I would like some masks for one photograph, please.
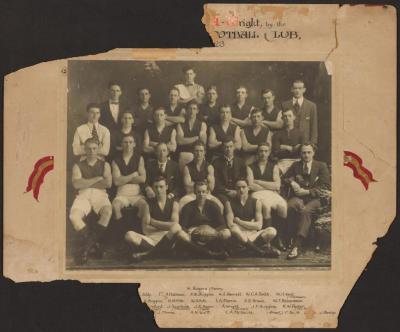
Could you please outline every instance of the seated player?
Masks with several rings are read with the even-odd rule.
[[[142,135],[149,124],[153,123],[153,108],[151,104],[150,105],[151,94],[148,88],[139,88],[138,91],[139,103],[133,111],[134,119],[135,117],[135,122],[134,127],[136,131]]]
[[[278,130],[278,129],[282,128],[283,124],[282,117],[282,113],[280,109],[274,105],[275,96],[273,91],[269,89],[264,89],[261,93],[262,98],[263,102],[262,110],[263,114],[263,125],[270,129],[272,131]]]
[[[184,123],[185,121],[185,106],[179,103],[180,95],[179,89],[178,89],[174,87],[169,91],[169,104],[166,108],[166,122],[167,126],[173,125],[177,125],[179,123]]]
[[[224,205],[228,199],[236,196],[236,191],[235,184],[238,179],[247,177],[247,167],[244,162],[241,158],[235,156],[235,148],[232,137],[226,137],[223,143],[224,155],[214,160],[213,164],[215,176],[215,183],[214,194]]]
[[[208,145],[210,153],[214,158],[223,155],[223,146],[222,142],[228,137],[232,137],[236,150],[239,151],[242,146],[240,135],[240,128],[231,122],[232,116],[231,109],[229,105],[222,105],[220,109],[220,119],[219,123],[214,125],[210,128],[209,135]]]
[[[98,147],[97,156],[104,159],[109,154],[110,148],[110,133],[108,129],[100,124],[99,125],[100,111],[100,105],[92,103],[87,106],[86,111],[87,109],[88,122],[78,127],[75,132],[72,145],[74,155],[82,158],[86,153],[86,147],[85,143],[87,139],[92,137],[97,140],[99,146]]]
[[[166,117],[165,110],[164,108],[157,108],[153,113],[154,124],[149,125],[144,134],[143,150],[147,155],[148,159],[154,159],[155,155],[155,147],[160,143],[166,143],[167,147],[170,152],[175,152],[177,147],[176,140],[176,130],[171,126],[167,126],[165,121]]]
[[[294,161],[299,160],[300,157],[299,152],[300,146],[305,143],[305,137],[303,131],[298,128],[295,128],[294,124],[296,117],[292,109],[287,109],[282,112],[283,116],[284,128],[274,133],[272,140],[272,151],[275,158],[279,159],[278,166],[281,172],[281,174],[285,174]]]
[[[119,230],[124,229],[126,222],[122,223],[122,209],[132,206],[139,209],[138,215],[140,219],[143,219],[145,215],[146,202],[141,194],[140,185],[146,182],[146,172],[143,158],[140,153],[136,148],[135,140],[132,135],[127,135],[122,140],[123,152],[112,161],[112,175],[114,184],[117,188],[116,196],[112,203],[114,214]]]
[[[201,106],[200,110],[199,117],[201,120],[206,122],[208,128],[209,128],[214,125],[218,124],[220,116],[219,115],[219,107],[217,103],[218,95],[217,88],[215,85],[211,85],[207,90],[206,95],[206,102]]]
[[[193,101],[188,103],[186,112],[185,117],[185,123],[177,125],[177,142],[178,144],[177,151],[179,151],[179,167],[182,172],[186,164],[193,160],[193,144],[199,140],[206,144],[207,136],[207,127],[205,123],[197,119],[197,115],[199,110],[197,102]]]
[[[155,198],[155,194],[153,190],[151,185],[155,179],[161,176],[165,178],[167,183],[168,198],[173,198],[178,199],[180,192],[180,177],[178,165],[177,163],[169,158],[169,152],[168,147],[166,143],[160,143],[156,146],[155,151],[157,158],[156,160],[151,160],[146,167],[146,172],[147,177],[145,191],[147,199]]]
[[[264,227],[272,225],[278,230],[278,234],[276,242],[278,249],[282,250],[286,249],[282,241],[283,236],[286,231],[287,203],[283,197],[281,197],[279,193],[281,185],[281,181],[278,167],[269,158],[271,150],[268,143],[258,145],[257,155],[257,159],[249,168],[248,173],[249,187],[253,192],[252,197],[259,199],[261,201],[264,221]],[[272,222],[272,210],[276,219]]]
[[[109,223],[112,214],[112,210],[106,189],[111,187],[112,181],[110,165],[103,160],[98,158],[99,145],[96,138],[90,138],[85,141],[85,159],[78,162],[72,167],[72,184],[74,188],[79,191],[73,203],[70,211],[69,218],[76,232],[78,232],[80,243],[79,248],[75,256],[76,263],[83,264],[87,262],[89,253],[92,249],[97,248],[98,254],[102,254],[101,244],[103,235]],[[91,211],[92,209],[99,217],[97,224],[90,232],[87,225],[85,224],[84,219]]]
[[[263,257],[267,255],[271,257],[278,257],[280,253],[276,248],[272,247],[271,242],[276,235],[276,230],[272,227],[263,228],[263,223],[261,202],[255,198],[249,196],[249,188],[246,178],[236,180],[236,196],[228,200],[225,204],[227,224],[232,234],[232,239],[237,241],[237,243],[243,245],[253,253]]]
[[[315,148],[312,143],[305,143],[300,147],[301,156],[301,160],[294,162],[284,176],[283,181],[289,186],[288,215],[288,225],[291,229],[290,236],[295,239],[287,257],[289,259],[294,259],[298,257],[304,240],[308,237],[309,232],[312,222],[312,217],[321,205],[320,196],[321,190],[330,189],[330,175],[327,165],[323,162],[314,160]]]
[[[209,193],[209,189],[206,182],[196,182],[194,185],[196,200],[192,201],[185,205],[181,211],[180,219],[180,223],[187,235],[194,243],[203,244],[205,248],[204,249],[203,254],[209,257],[222,258],[226,258],[227,254],[225,250],[225,246],[231,235],[229,230],[227,227],[219,206],[208,198]],[[199,249],[197,253],[202,253]]]
[[[263,118],[261,110],[257,108],[253,108],[250,115],[251,126],[244,128],[241,132],[241,136],[243,153],[242,154],[246,164],[249,165],[254,162],[256,153],[259,145],[265,143],[270,142],[271,138],[269,129],[262,125]]]
[[[135,121],[133,115],[130,111],[124,111],[121,116],[121,126],[116,133],[115,138],[115,144],[114,149],[115,151],[113,155],[115,157],[123,151],[122,141],[125,136],[133,136],[134,138],[136,151],[141,151],[143,143],[142,135],[140,135],[134,127]]]
[[[242,128],[252,125],[249,118],[250,112],[253,108],[246,100],[248,96],[246,87],[240,85],[236,90],[236,102],[231,106],[232,113],[232,117],[231,122],[237,125]]]
[[[130,230],[125,235],[125,240],[129,243],[136,249],[143,251],[138,253],[133,253],[132,257],[135,261],[146,258],[163,257],[171,255],[171,250],[177,235],[181,230],[179,223],[179,210],[178,203],[173,199],[168,197],[167,192],[167,183],[164,177],[159,177],[154,180],[152,188],[156,196],[150,199],[146,205],[145,214],[142,220],[142,230],[143,234]]]
[[[194,182],[206,182],[211,193],[214,189],[215,182],[214,173],[214,167],[206,161],[205,156],[205,145],[202,141],[198,141],[194,143],[193,150],[194,159],[184,167],[183,174],[183,181],[185,188],[186,194],[179,202],[180,210],[188,203],[196,199],[196,196],[194,192]],[[218,204],[218,205],[223,213],[223,206],[221,202],[215,197],[210,194],[207,198]]]

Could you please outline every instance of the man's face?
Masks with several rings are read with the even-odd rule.
[[[231,141],[223,144],[224,153],[225,157],[232,158],[234,154],[234,143]]]
[[[194,148],[194,152],[193,152],[195,161],[199,161],[204,160],[205,155],[205,151],[204,146],[198,145],[197,144]]]
[[[157,145],[156,155],[157,153],[157,158],[159,162],[165,162],[167,160],[169,152],[166,144],[162,144],[158,146]]]
[[[192,118],[196,117],[196,116],[198,113],[198,105],[194,104],[190,104],[187,109],[186,113],[188,118]]]
[[[128,136],[126,137],[124,137],[122,141],[122,147],[124,152],[132,152],[135,146],[135,142],[133,138],[134,137]]]
[[[169,100],[171,104],[175,104],[179,101],[180,95],[179,97],[179,92],[176,90],[174,89],[169,92]]]
[[[238,102],[242,102],[246,100],[247,96],[247,92],[245,88],[238,88],[236,91],[236,97]]]
[[[98,144],[94,143],[87,143],[85,146],[85,151],[87,158],[96,158],[98,154]]]
[[[198,185],[197,187],[196,185],[195,195],[196,193],[196,198],[197,202],[202,203],[207,199],[208,193],[208,189],[207,185]]]
[[[295,114],[294,116],[293,111],[285,111],[287,112],[283,112],[282,117],[284,123],[286,128],[287,127],[293,125],[295,118]]]
[[[238,197],[246,197],[248,194],[249,189],[247,183],[244,181],[238,181],[236,184],[236,189]]]
[[[262,96],[263,101],[265,106],[269,106],[270,107],[274,105],[274,99],[275,99],[274,95],[270,92],[266,93],[265,92]]]
[[[112,85],[111,87],[110,85],[109,91],[110,95],[110,99],[113,101],[119,101],[119,99],[122,93],[120,86],[116,85]]]
[[[166,116],[164,110],[156,110],[153,115],[154,122],[158,125],[164,124]]]
[[[266,146],[262,145],[264,146],[260,146],[258,149],[257,155],[259,160],[263,161],[267,161],[270,154],[270,148]]]
[[[194,83],[194,80],[196,76],[196,74],[193,69],[188,69],[185,73],[185,79],[187,83]]]
[[[251,117],[251,121],[253,126],[258,126],[262,124],[263,116],[261,112],[255,112],[253,113],[252,113]]]
[[[88,110],[88,121],[91,123],[97,123],[100,117],[100,109],[96,107],[93,107]]]
[[[304,83],[300,82],[296,82],[294,83],[293,83],[291,91],[292,91],[294,97],[297,98],[301,98],[304,94],[306,90],[305,86],[304,88]]]
[[[305,162],[309,162],[313,160],[314,154],[315,154],[313,149],[312,146],[307,145],[305,146],[303,145],[301,149],[301,157],[304,163]]]
[[[145,89],[143,89],[139,91],[139,98],[142,103],[148,103],[150,99],[151,95],[149,91],[150,90]]]
[[[228,107],[222,107],[220,111],[220,117],[221,121],[225,121],[228,122],[230,121],[232,117],[231,113],[231,109]]]
[[[165,181],[163,179],[162,181],[154,182],[153,187],[154,192],[157,198],[164,197],[166,196],[167,192],[167,188],[168,188]]]
[[[134,122],[133,115],[130,113],[124,113],[121,120],[122,125],[127,127],[132,126]]]
[[[215,103],[218,97],[217,91],[213,89],[211,89],[207,91],[207,98],[210,103]]]

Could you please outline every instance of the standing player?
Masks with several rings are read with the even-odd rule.
[[[122,153],[112,161],[112,175],[114,184],[117,188],[117,193],[115,198],[112,203],[115,219],[120,229],[124,228],[124,224],[122,222],[122,209],[126,208],[130,206],[137,207],[139,211],[138,215],[141,220],[145,217],[146,203],[140,192],[140,185],[144,184],[146,180],[146,174],[143,157],[140,155],[140,151],[136,151],[134,137],[131,135],[126,135],[122,141]]]
[[[273,156],[278,159],[278,166],[282,174],[285,174],[294,161],[299,160],[300,156],[299,151],[301,144],[305,144],[305,139],[304,134],[299,128],[295,128],[294,124],[296,117],[292,109],[287,109],[282,112],[283,114],[284,128],[274,133],[272,141]]]
[[[94,138],[99,143],[97,154],[100,157],[104,159],[109,154],[110,148],[110,133],[108,129],[100,124],[99,125],[100,111],[100,107],[98,104],[90,103],[87,107],[88,122],[78,127],[75,132],[72,145],[74,155],[81,157],[86,154],[86,148],[85,143],[88,138]]]
[[[144,134],[144,143],[143,149],[149,158],[154,157],[155,147],[160,143],[166,143],[167,147],[170,152],[175,152],[177,147],[176,138],[176,130],[171,126],[166,126],[166,114],[164,108],[157,108],[153,113],[154,123],[149,126],[146,130]]]
[[[261,93],[263,104],[262,110],[263,112],[263,125],[267,127],[271,130],[281,129],[283,124],[282,117],[282,113],[280,109],[276,107],[274,102],[275,98],[274,92],[269,89],[264,89]]]
[[[75,256],[75,259],[78,264],[83,264],[87,262],[89,253],[97,245],[98,253],[102,254],[101,244],[103,235],[110,221],[112,210],[106,189],[111,187],[112,181],[110,165],[106,162],[98,157],[99,143],[95,138],[90,138],[85,141],[85,159],[78,162],[72,167],[72,184],[74,188],[79,191],[72,205],[69,216],[74,229],[78,232],[80,240],[80,247]],[[93,210],[100,217],[95,227],[90,233],[83,219]]]
[[[303,97],[306,90],[305,83],[301,80],[295,80],[292,85],[291,91],[293,95],[293,98],[289,100],[282,103],[283,110],[289,109],[293,110],[296,117],[295,123],[295,127],[300,129],[304,134],[305,141],[309,141],[315,145],[317,144],[318,140],[318,129],[317,108],[315,103]]]
[[[135,120],[135,125],[134,123],[135,130],[139,133],[143,134],[145,130],[153,121],[153,108],[150,103],[151,94],[148,88],[139,88],[138,91],[139,103],[134,110],[133,113]]]
[[[135,121],[133,115],[130,111],[126,111],[122,113],[121,120],[121,127],[118,131],[116,135],[115,144],[114,149],[115,151],[113,155],[115,157],[123,151],[122,141],[125,136],[133,136],[135,141],[135,147],[136,151],[141,151],[142,147],[142,143],[143,139],[141,135],[134,129],[134,125]]]
[[[242,146],[240,135],[240,128],[231,122],[232,116],[231,109],[229,105],[222,105],[220,109],[220,122],[214,125],[210,128],[208,144],[212,157],[223,156],[223,146],[222,142],[228,137],[233,138],[234,145],[236,150],[239,151]]]
[[[218,95],[217,88],[215,85],[211,85],[207,90],[206,95],[206,101],[201,107],[200,114],[199,112],[200,119],[201,119],[206,122],[206,123],[209,128],[214,125],[218,123],[220,118],[219,113],[219,107],[217,103]]]
[[[185,107],[181,104],[179,103],[180,95],[179,89],[178,89],[174,87],[169,91],[169,104],[166,108],[166,124],[169,125],[176,125],[179,123],[184,123],[185,121]]]
[[[244,128],[241,132],[241,136],[243,151],[243,157],[247,165],[248,165],[254,162],[256,153],[259,145],[265,143],[270,143],[271,137],[270,130],[262,125],[263,118],[261,110],[257,108],[253,108],[250,115],[251,122],[251,126]]]
[[[232,236],[239,244],[243,245],[253,253],[262,256],[279,257],[280,251],[271,246],[271,241],[276,235],[276,230],[272,227],[263,228],[263,223],[261,202],[255,198],[249,196],[249,187],[246,179],[238,179],[236,182],[236,196],[227,201],[225,204],[227,224],[231,232]]]
[[[177,139],[179,155],[179,167],[182,172],[186,164],[193,160],[193,144],[199,140],[205,144],[207,139],[207,127],[205,123],[196,118],[197,117],[199,110],[197,102],[193,101],[188,103],[185,118],[185,123],[177,125]]]
[[[180,209],[182,209],[187,203],[196,199],[196,196],[194,192],[194,184],[197,182],[204,182],[208,184],[209,191],[212,192],[214,189],[215,182],[214,171],[214,167],[206,161],[205,156],[205,145],[202,141],[198,141],[194,143],[193,150],[194,159],[184,167],[183,174],[183,182],[185,187],[186,195],[179,200]],[[210,194],[207,198],[218,204],[218,205],[223,213],[223,206],[221,202],[215,197]]]
[[[264,227],[272,225],[278,230],[277,242],[277,247],[282,250],[286,250],[282,240],[283,236],[286,230],[287,204],[285,200],[281,197],[279,193],[281,185],[281,181],[278,166],[269,159],[271,149],[268,143],[258,145],[257,155],[257,159],[254,163],[250,165],[248,172],[249,187],[253,192],[252,197],[259,199],[261,201],[264,221]],[[274,223],[272,220],[272,211],[274,211],[276,219]]]
[[[242,128],[252,125],[249,118],[250,112],[253,108],[250,104],[246,102],[248,96],[246,87],[240,85],[236,90],[236,102],[231,106],[232,114],[232,122]]]
[[[174,86],[180,91],[180,99],[182,103],[186,103],[192,100],[196,100],[198,104],[202,104],[205,93],[203,86],[200,85],[195,82],[196,74],[194,67],[190,66],[186,66],[183,70],[185,80],[185,84],[178,84]]]

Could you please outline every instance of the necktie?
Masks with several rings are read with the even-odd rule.
[[[296,115],[299,111],[300,107],[300,106],[298,102],[298,101],[297,99],[294,105],[294,110]]]
[[[119,102],[110,102],[110,104],[115,105],[119,105]]]
[[[159,164],[159,169],[160,173],[164,173],[164,164],[159,163],[161,164]]]
[[[230,168],[234,167],[233,166],[233,159],[229,160],[227,160],[227,166]]]
[[[304,163],[303,168],[303,174],[308,175],[309,173],[308,167],[307,163]]]
[[[99,141],[100,143],[98,134],[96,128],[96,127],[97,126],[93,125],[92,133],[90,134],[92,134],[92,138],[96,139],[98,143]]]

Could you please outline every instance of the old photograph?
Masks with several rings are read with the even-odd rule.
[[[96,269],[100,270],[127,269],[191,269],[330,270],[331,264],[331,76],[323,61],[161,61],[69,60],[68,65],[68,86],[66,204],[66,269]]]

